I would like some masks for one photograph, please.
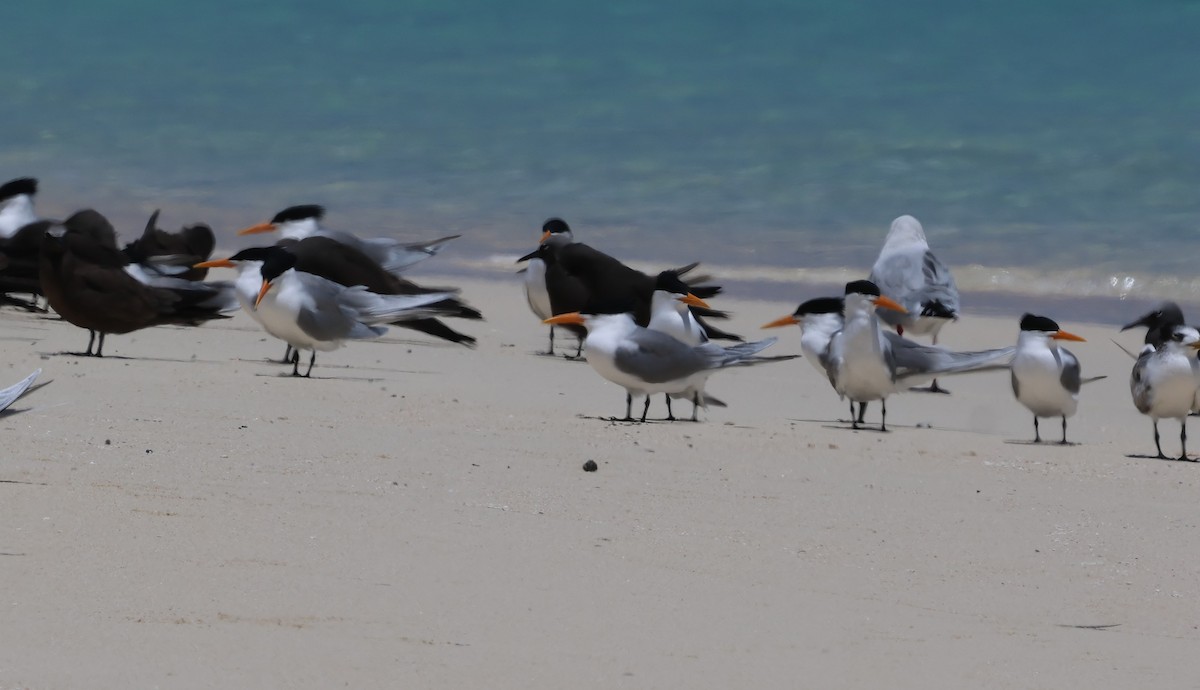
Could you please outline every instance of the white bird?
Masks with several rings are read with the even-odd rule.
[[[1067,349],[1058,345],[1063,340],[1085,342],[1084,338],[1060,329],[1059,324],[1048,318],[1026,313],[1021,320],[1016,352],[1011,362],[1011,381],[1015,398],[1034,414],[1035,442],[1040,444],[1039,417],[1062,417],[1062,444],[1066,444],[1067,418],[1074,415],[1077,409],[1079,392],[1083,384],[1103,377],[1098,377],[1084,381],[1081,376],[1081,369],[1078,359]]]
[[[920,345],[882,328],[876,315],[876,307],[903,311],[903,306],[882,295],[872,282],[859,280],[847,284],[844,299],[844,325],[830,339],[824,350],[817,349],[835,322],[831,303],[823,307],[826,316],[819,318],[823,328],[814,332],[809,344],[837,392],[851,400],[852,427],[857,429],[862,422],[867,401],[878,400],[883,403],[881,430],[886,430],[886,397],[937,376],[1006,367],[1001,361],[1011,355],[1015,348],[1009,347],[977,352],[953,352],[940,347]],[[772,327],[802,321],[805,316],[793,314],[766,325]],[[856,418],[853,409],[853,402],[859,402],[859,413]]]
[[[940,330],[947,322],[958,319],[959,308],[959,293],[950,270],[931,252],[922,227],[916,218],[904,214],[893,221],[883,247],[872,269],[869,280],[877,285],[881,293],[904,307],[904,313],[892,310],[879,313],[879,317],[903,335],[907,332],[911,335],[931,335],[933,344],[937,344]],[[929,388],[929,392],[947,392],[938,386],[935,378]]]
[[[711,309],[708,304],[690,292],[690,288],[679,277],[676,271],[664,271],[655,279],[655,288],[651,295],[648,329],[663,333],[687,345],[695,347],[708,343],[710,339],[702,322],[692,313],[691,308]],[[667,395],[667,420],[675,420],[671,407],[671,398],[685,398],[693,403],[692,421],[698,421],[698,408],[711,406],[726,407],[725,403],[707,394],[702,387]]]
[[[42,370],[39,368],[24,379],[16,384],[0,390],[0,413],[5,410],[30,390]]]
[[[774,343],[774,338],[752,343],[744,343],[724,348],[711,343],[695,346],[685,344],[663,333],[637,326],[631,314],[584,315],[574,312],[549,318],[545,322],[552,325],[569,324],[584,326],[587,330],[584,347],[589,365],[604,378],[625,388],[627,405],[625,421],[633,421],[631,410],[633,395],[647,396],[640,422],[645,421],[651,395],[656,393],[689,394],[693,391],[703,391],[706,379],[719,369],[792,359],[796,356],[760,357],[756,354]]]
[[[1164,325],[1159,333],[1162,343],[1158,348],[1148,344],[1144,346],[1131,372],[1130,387],[1134,404],[1138,411],[1152,418],[1157,457],[1167,459],[1162,452],[1157,424],[1161,418],[1177,418],[1181,425],[1181,452],[1179,460],[1187,460],[1186,445],[1186,419],[1192,408],[1200,381],[1200,363],[1197,358],[1197,352],[1200,348],[1200,331],[1192,327],[1180,325]]]
[[[285,239],[301,240],[314,235],[324,236],[352,247],[373,259],[389,272],[398,275],[402,270],[438,253],[445,244],[460,236],[454,235],[427,241],[405,242],[392,238],[361,238],[347,232],[325,229],[320,224],[325,212],[324,207],[317,205],[299,205],[284,209],[275,215],[270,222],[258,224],[239,231],[239,235],[253,234],[279,231]]]
[[[279,247],[245,249],[224,260],[205,262],[202,267],[235,266],[239,273],[235,284],[238,299],[244,308],[268,333],[286,342],[297,350],[292,375],[298,377],[299,350],[308,349],[312,352],[305,378],[311,374],[317,351],[331,351],[342,347],[346,340],[377,338],[388,331],[381,324],[447,314],[449,309],[433,305],[455,298],[453,293],[445,292],[414,295],[382,295],[371,292],[362,286],[347,287],[316,275],[295,270],[296,256]]]

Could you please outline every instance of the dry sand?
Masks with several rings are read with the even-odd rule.
[[[1200,466],[1137,457],[1154,452],[1150,422],[1133,409],[1126,384],[1132,361],[1108,341],[1115,328],[1072,323],[1066,313],[1049,314],[1091,341],[1072,345],[1087,373],[1111,376],[1088,387],[1069,431],[1075,446],[1029,445],[1031,418],[1013,399],[1006,373],[945,379],[953,395],[908,394],[891,400],[892,433],[846,430],[846,406],[804,360],[717,374],[709,389],[730,404],[692,423],[614,424],[603,418],[623,412],[623,393],[580,363],[542,356],[546,330],[528,313],[518,283],[463,282],[464,294],[490,318],[462,326],[481,340],[474,352],[394,329],[387,338],[320,355],[313,381],[280,377],[282,348],[244,316],[198,329],[163,328],[108,339],[104,360],[58,354],[83,348],[87,332],[49,318],[0,311],[0,384],[8,385],[40,365],[52,383],[1,417],[0,688],[950,688],[1183,687],[1200,683]],[[965,349],[1015,343],[1016,314],[1009,320],[969,317],[945,330],[947,344]],[[746,335],[796,305],[720,300]],[[799,353],[799,332],[787,329],[773,354]],[[1178,451],[1178,425],[1162,423],[1166,451]]]

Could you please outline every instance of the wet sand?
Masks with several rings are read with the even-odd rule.
[[[488,321],[455,324],[481,340],[475,351],[393,329],[386,338],[319,355],[312,381],[283,377],[282,346],[244,316],[198,329],[164,328],[108,338],[104,360],[62,355],[86,345],[87,332],[47,318],[0,310],[0,384],[11,384],[38,366],[51,383],[0,417],[4,461],[0,464],[0,569],[5,611],[0,631],[0,687],[91,687],[892,688],[1179,687],[1195,682],[1200,634],[1200,465],[1155,460],[1150,421],[1134,411],[1126,386],[1131,362],[1108,338],[1135,347],[1141,336],[1048,314],[1090,341],[1072,345],[1087,374],[1110,377],[1087,387],[1068,437],[1079,445],[1030,445],[1032,419],[1013,399],[1006,373],[989,373],[944,380],[954,395],[906,394],[888,404],[890,433],[847,430],[846,406],[804,359],[714,375],[709,390],[730,405],[702,414],[702,423],[615,424],[606,418],[624,412],[623,392],[597,377],[586,364],[541,355],[546,332],[528,312],[517,282],[457,281]],[[1017,333],[1015,313],[1005,318],[969,315],[944,331],[946,344],[964,349],[1011,344]],[[735,314],[731,329],[749,335],[811,293],[789,302],[718,300]],[[799,333],[787,328],[769,354],[799,353]],[[1166,452],[1178,451],[1178,425],[1161,423]],[[1041,429],[1056,440],[1059,425],[1047,419]]]

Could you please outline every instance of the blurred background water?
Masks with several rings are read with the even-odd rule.
[[[7,6],[3,18],[0,176],[42,178],[41,209],[61,214],[89,204],[116,218],[125,234],[137,231],[146,212],[161,205],[166,227],[206,219],[224,235],[295,203],[325,203],[332,227],[417,238],[464,232],[447,261],[514,255],[533,247],[545,217],[564,216],[582,239],[616,255],[679,263],[697,258],[768,280],[789,280],[800,266],[819,278],[868,269],[893,217],[909,212],[922,220],[935,248],[976,289],[1021,289],[1037,284],[1054,293],[1117,294],[1200,290],[1192,281],[1200,217],[1200,2],[1189,0],[994,1],[788,0],[569,3],[540,0],[376,0],[165,3],[155,0],[66,1]]]

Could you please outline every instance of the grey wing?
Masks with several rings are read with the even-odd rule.
[[[707,368],[705,358],[699,352],[700,348],[694,348],[660,332],[643,329],[639,329],[630,336],[629,342],[619,347],[615,355],[615,364],[618,369],[649,383],[660,383],[683,379]]]
[[[920,264],[920,255],[910,251],[900,251],[881,256],[872,269],[869,279],[879,287],[882,294],[907,306],[910,296],[922,288],[925,282]]]
[[[347,288],[317,276],[301,272],[296,274],[299,279],[303,281],[306,292],[313,300],[301,306],[297,318],[297,324],[305,333],[314,339],[327,342],[349,338],[373,337],[373,331],[358,321],[354,310],[341,304],[339,297]]]
[[[1130,383],[1131,394],[1135,406],[1142,414],[1147,414],[1152,406],[1151,387],[1145,375],[1145,370],[1154,352],[1152,347],[1147,346],[1140,354],[1131,372]]]
[[[1081,377],[1081,368],[1078,359],[1070,352],[1064,349],[1060,349],[1062,361],[1062,369],[1060,373],[1060,382],[1067,391],[1074,394],[1079,392],[1082,384]]]
[[[996,368],[1004,368],[1008,366],[1007,360],[1017,350],[1014,346],[974,352],[957,352],[938,347],[919,344],[889,331],[882,331],[888,345],[887,353],[897,380],[926,376],[933,376]]]
[[[42,370],[39,368],[20,382],[4,389],[0,390],[0,411],[5,410],[20,398],[32,385]]]
[[[924,284],[920,292],[919,303],[923,305],[929,302],[938,301],[946,310],[957,314],[959,310],[959,294],[953,277],[948,267],[943,263],[930,251],[925,251],[923,266]]]
[[[828,377],[830,384],[836,388],[837,362],[831,348],[832,342],[832,338],[830,344],[826,346],[819,355],[818,360]]]

